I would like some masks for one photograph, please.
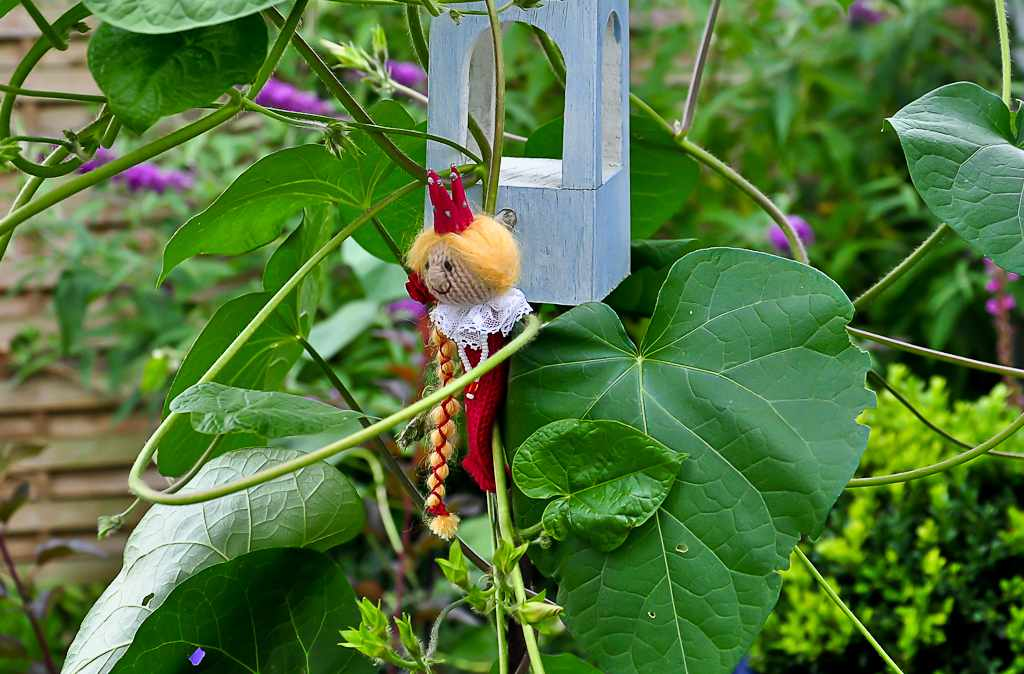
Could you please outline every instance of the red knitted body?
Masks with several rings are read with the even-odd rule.
[[[502,363],[479,379],[470,399],[469,395],[464,396],[464,405],[466,416],[468,452],[461,464],[474,479],[482,490],[492,492],[496,489],[493,469],[492,450],[492,432],[496,416],[504,400],[506,393],[508,366],[507,361]],[[498,332],[488,336],[489,353],[493,354],[505,345],[506,338]],[[466,354],[472,366],[476,366],[480,361],[480,350],[467,349]]]

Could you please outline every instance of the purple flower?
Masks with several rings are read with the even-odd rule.
[[[394,302],[388,305],[387,310],[389,314],[392,318],[397,320],[407,318],[416,321],[426,316],[426,309],[423,304],[410,298],[406,298]]]
[[[886,12],[874,8],[871,0],[855,0],[850,6],[848,12],[848,18],[851,26],[856,27],[868,26],[878,24],[887,18]]]
[[[325,115],[333,112],[331,105],[317,97],[315,93],[300,90],[292,85],[275,78],[271,77],[254,100],[258,104],[270,107],[299,112]]]
[[[786,216],[788,222],[792,226],[800,240],[806,245],[813,243],[815,239],[815,234],[809,223],[802,217],[794,215]],[[774,248],[781,253],[790,254],[790,248],[788,240],[781,227],[773,223],[768,232],[768,237],[769,241]]]
[[[194,666],[199,666],[205,657],[206,653],[201,647],[197,647],[195,651],[190,655],[188,659],[190,663]]]
[[[399,84],[412,88],[416,88],[426,81],[427,75],[419,65],[413,62],[389,60],[386,64],[390,75],[393,80]]]
[[[81,164],[77,170],[78,173],[86,173],[114,159],[116,156],[111,150],[99,146],[91,159]]]
[[[131,167],[116,175],[113,180],[124,184],[131,192],[146,191],[162,193],[169,189],[180,192],[190,189],[194,183],[194,179],[191,174],[177,170],[165,170],[151,163],[143,163]],[[86,173],[116,158],[114,152],[100,147],[91,160],[82,164],[78,169],[78,173]]]

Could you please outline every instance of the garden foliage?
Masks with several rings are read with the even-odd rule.
[[[386,29],[368,30],[369,44],[322,42],[331,59],[362,74],[360,97],[305,38],[306,0],[278,10],[265,0],[89,0],[51,22],[16,72],[0,110],[0,129],[20,148],[9,128],[13,100],[34,64],[73,31],[89,32],[89,67],[104,96],[94,122],[58,143],[42,163],[28,152],[8,152],[10,163],[30,177],[0,227],[0,250],[25,222],[89,187],[117,179],[132,190],[177,191],[193,180],[138,175],[156,156],[195,141],[215,151],[217,134],[246,117],[286,126],[272,151],[222,147],[224,165],[245,164],[203,209],[181,201],[158,265],[110,271],[117,254],[88,243],[58,281],[59,347],[41,350],[30,335],[17,358],[24,377],[57,357],[86,356],[88,305],[128,281],[140,333],[122,363],[148,351],[139,393],[162,398],[162,418],[134,464],[128,486],[152,506],[128,540],[123,569],[88,613],[61,669],[65,673],[177,671],[202,663],[219,671],[370,671],[384,663],[411,671],[494,667],[504,674],[527,662],[534,672],[644,674],[654,671],[729,673],[769,622],[754,664],[793,660],[813,672],[833,661],[877,669],[964,667],[1020,669],[1024,579],[1002,571],[1020,550],[1022,519],[1008,478],[986,487],[1001,459],[985,455],[1024,424],[1008,415],[1002,391],[948,415],[938,384],[924,391],[899,370],[893,380],[941,426],[972,433],[958,456],[887,396],[878,412],[866,383],[873,362],[856,338],[1003,375],[1023,374],[1006,363],[979,363],[854,328],[854,320],[889,316],[874,300],[904,296],[916,265],[948,258],[947,233],[1009,272],[1024,273],[1022,137],[1004,69],[1001,96],[970,82],[947,84],[899,108],[879,93],[892,129],[922,203],[892,170],[867,189],[837,167],[867,161],[836,119],[811,124],[804,100],[856,98],[864,86],[841,74],[856,50],[817,56],[823,75],[809,75],[795,61],[770,64],[786,86],[747,99],[755,116],[770,108],[771,134],[751,140],[750,154],[774,156],[782,146],[825,143],[800,170],[781,158],[784,170],[815,174],[821,214],[837,229],[861,215],[939,225],[926,243],[854,302],[846,294],[869,286],[852,264],[875,241],[853,234],[805,253],[815,230],[728,164],[692,138],[722,138],[718,112],[745,92],[716,90],[691,127],[665,119],[665,89],[635,100],[631,127],[633,274],[604,302],[541,309],[504,348],[444,388],[423,380],[415,333],[395,326],[402,312],[421,321],[423,308],[401,299],[404,249],[422,225],[423,180],[426,141],[422,116],[386,96],[424,97],[390,57]],[[437,548],[414,519],[423,498],[410,481],[424,411],[510,358],[509,402],[493,450],[498,490],[487,499],[489,518],[468,518],[464,536],[430,572],[412,567],[409,555]],[[525,124],[528,137],[509,139],[509,153],[559,157],[561,119],[518,109],[560,89],[557,49],[522,30],[508,37],[508,63],[545,53],[550,63],[518,95],[495,82],[495,113]],[[251,271],[237,292],[221,293],[186,351],[177,351],[161,332],[180,320],[159,302],[205,273],[221,281],[232,267]],[[473,6],[428,0],[382,4],[402,11],[416,56],[423,58],[421,19],[444,12],[489,11],[497,60],[506,59],[495,0]],[[826,3],[784,16],[803,35],[850,10],[844,31],[882,22],[858,3]],[[287,67],[313,73],[347,118],[282,88],[271,75]],[[739,51],[757,63],[758,37],[780,19],[755,2],[766,20],[732,24],[720,59]],[[731,196],[699,210],[701,238],[654,238],[667,222],[688,224],[691,193],[721,187]],[[838,597],[808,599],[814,569],[799,545],[826,567],[825,593],[838,583],[862,621],[886,639],[863,651],[867,631]],[[490,205],[505,140],[499,136],[464,171],[484,183]],[[778,256],[732,246],[751,237],[739,224],[774,225]],[[1007,627],[956,650],[946,631],[1002,618]],[[452,615],[489,634],[489,646],[460,655],[451,635],[463,633]],[[367,560],[394,570],[393,587],[350,587],[349,578],[372,580]],[[909,9],[889,31],[908,40],[930,13]],[[430,588],[451,603],[434,607],[421,579],[439,570],[450,584]],[[945,344],[959,315],[933,307],[944,330],[925,334]],[[349,555],[327,554],[366,531],[383,532]],[[1009,68],[1005,6],[997,0],[1002,62]],[[151,462],[173,483],[158,490],[142,478]],[[371,378],[383,369],[400,390],[386,396]],[[677,55],[654,49],[655,74]],[[864,213],[838,205],[850,189]],[[901,604],[890,616],[875,608],[878,600]],[[464,515],[479,513],[481,499],[466,499]],[[131,148],[116,154],[109,147],[127,135]],[[877,438],[863,463],[871,425]],[[404,612],[424,606],[430,620]],[[984,526],[951,526],[972,517]],[[977,472],[957,467],[977,458]]]

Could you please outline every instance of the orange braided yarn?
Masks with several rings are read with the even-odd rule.
[[[449,541],[454,536],[459,524],[459,517],[449,512],[444,503],[445,491],[444,482],[449,474],[449,462],[453,456],[457,439],[457,431],[454,419],[460,408],[459,402],[451,395],[433,409],[429,415],[434,428],[429,434],[430,450],[428,455],[429,473],[426,483],[429,491],[425,501],[426,511],[431,517],[428,524],[434,534]],[[431,328],[430,342],[434,349],[439,385],[443,387],[452,381],[455,375],[457,349],[455,343],[435,327]]]

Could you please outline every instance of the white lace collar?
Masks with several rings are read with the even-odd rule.
[[[481,350],[481,361],[489,356],[488,336],[499,332],[504,336],[508,336],[518,322],[533,311],[523,294],[518,288],[514,288],[484,303],[468,306],[440,303],[436,304],[430,314],[431,320],[447,337],[456,343],[463,364],[467,372],[471,367],[465,351],[469,348]]]

